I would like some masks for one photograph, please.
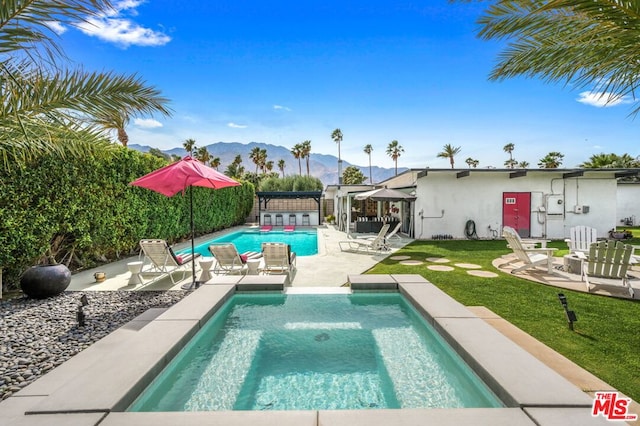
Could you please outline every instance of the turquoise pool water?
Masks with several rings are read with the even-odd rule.
[[[128,411],[295,410],[401,408],[503,407],[502,403],[401,295],[394,293],[368,293],[349,295],[323,295],[237,294],[223,306],[170,364],[134,402]]]
[[[268,232],[261,232],[258,230],[247,230],[231,233],[199,245],[195,247],[195,251],[203,256],[212,256],[207,247],[212,243],[227,242],[233,242],[239,253],[243,253],[247,251],[252,251],[261,252],[261,242],[281,242],[290,244],[297,256],[306,256],[318,254],[318,247],[317,232],[314,228],[313,230],[298,230],[291,232],[286,232],[273,230]],[[190,249],[185,249],[180,252],[190,252]]]

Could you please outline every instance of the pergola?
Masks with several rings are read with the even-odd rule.
[[[256,192],[258,199],[258,205],[259,209],[258,213],[258,217],[261,218],[263,209],[263,200],[264,202],[264,210],[268,210],[268,205],[271,200],[276,199],[312,199],[316,201],[317,205],[319,222],[321,219],[321,203],[322,191],[270,191],[268,192]]]

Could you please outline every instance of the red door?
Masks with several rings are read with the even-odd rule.
[[[514,228],[521,237],[530,237],[530,223],[531,215],[530,211],[531,199],[531,193],[527,192],[505,192],[503,195],[503,226],[508,226]]]

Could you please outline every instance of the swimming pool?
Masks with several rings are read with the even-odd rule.
[[[261,242],[282,242],[290,245],[297,256],[306,256],[318,254],[318,239],[316,229],[311,230],[299,230],[288,232],[274,230],[267,232],[262,232],[258,230],[244,230],[228,234],[206,242],[195,247],[195,251],[203,256],[212,256],[207,247],[213,243],[232,242],[240,254],[249,251],[261,252]],[[180,252],[189,252],[191,249],[185,249]]]
[[[361,293],[349,295],[236,294],[203,328],[130,407],[129,411],[295,410],[332,409],[503,407],[502,403],[399,293]]]

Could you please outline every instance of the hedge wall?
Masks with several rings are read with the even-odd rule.
[[[32,264],[47,262],[47,256],[67,265],[73,270],[86,268],[138,252],[138,240],[145,238],[163,238],[172,243],[189,238],[190,234],[188,192],[181,196],[167,197],[149,190],[127,185],[133,180],[167,164],[165,160],[125,148],[120,148],[108,159],[84,159],[52,157],[42,158],[27,167],[0,171],[0,266],[3,270],[3,288],[16,287],[21,273]],[[214,190],[194,187],[194,216],[196,236],[243,223],[253,204],[254,189],[252,184],[244,182],[242,186]]]

